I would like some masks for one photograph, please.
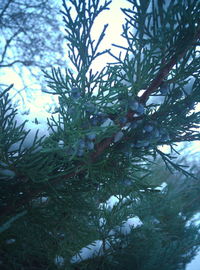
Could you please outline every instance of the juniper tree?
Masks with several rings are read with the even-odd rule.
[[[70,0],[68,4],[63,0],[63,17],[66,29],[66,37],[72,67],[65,70],[53,69],[51,73],[44,72],[48,85],[48,94],[59,96],[59,106],[48,121],[49,135],[41,138],[39,130],[32,139],[25,122],[19,123],[19,112],[12,105],[9,95],[10,87],[0,93],[0,130],[1,238],[1,269],[53,269],[57,268],[72,269],[184,269],[185,265],[193,258],[199,246],[199,237],[198,228],[188,222],[198,209],[198,188],[198,169],[193,174],[182,164],[177,163],[174,159],[176,152],[176,143],[199,140],[199,112],[194,110],[200,99],[199,82],[199,44],[200,30],[199,25],[200,5],[199,1],[143,1],[129,0],[131,8],[122,10],[126,17],[122,35],[127,40],[127,47],[115,44],[120,52],[116,56],[109,48],[103,51],[98,48],[106,33],[107,24],[103,26],[98,40],[93,40],[91,32],[97,16],[109,7],[111,1],[105,1],[102,5],[99,0],[85,1]],[[92,69],[93,62],[104,54],[111,54],[115,62],[94,73]],[[172,173],[176,171],[176,180],[163,189],[156,187],[169,179],[165,167]],[[167,153],[163,150],[162,145],[168,145],[171,151]],[[152,97],[162,100],[158,103],[152,102]],[[175,189],[181,180],[182,189]],[[115,204],[110,202],[110,197],[115,199]],[[32,140],[26,147],[26,140]]]

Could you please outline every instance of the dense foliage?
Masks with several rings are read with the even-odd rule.
[[[122,35],[127,40],[127,47],[115,45],[123,52],[113,56],[112,50],[99,51],[99,46],[106,32],[107,25],[103,26],[98,40],[93,40],[91,32],[96,18],[100,13],[109,8],[110,0],[101,5],[99,0],[83,1],[71,0],[63,3],[63,16],[66,29],[66,37],[72,67],[65,69],[53,69],[51,73],[44,71],[48,86],[48,94],[59,96],[59,105],[47,123],[48,136],[44,137],[38,131],[34,136],[26,127],[27,123],[20,120],[20,113],[12,104],[8,94],[13,85],[0,93],[0,213],[1,269],[53,269],[57,268],[72,269],[123,269],[154,270],[159,269],[174,270],[183,269],[195,254],[200,244],[200,237],[197,227],[189,221],[199,209],[198,197],[199,183],[197,168],[192,172],[183,164],[174,160],[176,143],[199,140],[199,113],[196,109],[200,98],[200,92],[198,48],[200,35],[199,19],[200,15],[200,2],[191,0],[166,2],[157,0],[147,1],[128,0],[132,8],[122,10],[126,17]],[[114,57],[115,63],[107,64],[104,69],[94,74],[92,67],[92,63],[106,53]],[[82,259],[80,250],[93,242],[97,253]],[[129,225],[125,220],[139,220],[139,224]],[[108,206],[111,195],[117,201],[113,206]],[[164,145],[169,147],[169,152],[164,151]],[[161,188],[163,182],[168,184]]]

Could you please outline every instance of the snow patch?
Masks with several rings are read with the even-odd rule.
[[[64,258],[62,256],[56,255],[55,259],[54,260],[54,264],[60,267],[62,267],[64,264]]]
[[[104,254],[103,250],[106,249],[108,249],[110,246],[108,242],[106,242],[104,248],[103,245],[103,241],[101,240],[97,240],[85,247],[80,250],[79,253],[72,257],[71,261],[69,262],[74,263],[78,263],[84,260],[98,256],[102,256]]]

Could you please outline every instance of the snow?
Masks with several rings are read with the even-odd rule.
[[[74,263],[78,263],[85,260],[98,256],[100,256],[104,255],[104,250],[106,250],[110,248],[111,246],[109,242],[109,240],[106,240],[104,244],[103,240],[95,240],[95,241],[83,248],[75,255],[72,257],[70,262],[73,264]],[[139,218],[140,217],[135,216],[135,217],[130,218],[123,222],[122,226],[119,226],[109,232],[108,236],[115,236],[116,232],[119,232],[123,234],[129,234],[133,228],[135,228],[139,226],[142,226],[143,224]],[[100,223],[106,224],[105,223],[105,219],[100,219]],[[120,239],[115,239],[118,240]]]
[[[100,209],[105,209],[103,208],[109,209],[111,210],[115,205],[119,203],[119,198],[118,198],[116,194],[116,196],[112,195],[105,203],[101,203],[99,206]]]
[[[15,243],[17,241],[14,239],[8,239],[6,240],[6,244],[9,244],[7,245]]]
[[[58,145],[58,147],[63,148],[64,148],[64,141],[63,140],[59,140]]]
[[[79,253],[72,257],[71,261],[69,262],[73,263],[77,263],[87,259],[92,258],[96,256],[102,256],[103,254],[103,241],[101,240],[97,240],[83,248],[79,251]],[[109,247],[107,243],[105,249],[107,249]]]
[[[70,262],[73,263],[77,263],[87,259],[95,257],[104,255],[104,250],[105,250],[109,249],[111,245],[110,244],[108,239],[106,239],[104,244],[103,240],[96,240],[90,244],[85,247],[82,248],[77,254],[72,257]],[[108,236],[115,236],[117,232],[125,235],[130,233],[133,228],[136,228],[143,225],[143,224],[139,217],[137,216],[133,216],[135,217],[129,217],[127,220],[123,221],[121,225],[114,228],[108,233]],[[128,197],[124,198],[123,199],[121,195],[112,195],[105,203],[101,203],[99,206],[100,209],[107,209],[111,211],[113,207],[120,203],[120,202],[124,203],[127,199],[131,199]],[[99,226],[103,228],[106,224],[106,219],[102,217],[99,220]],[[119,239],[115,239],[116,241],[120,241]]]
[[[131,232],[132,228],[134,228],[139,227],[143,225],[142,221],[138,218],[140,217],[134,216],[136,217],[129,218],[126,220],[120,228],[120,232],[124,234],[129,234]]]
[[[37,132],[37,140],[48,137],[52,132],[46,120],[51,118],[52,114],[47,112],[44,108],[45,106],[45,102],[42,107],[37,107],[42,104],[37,105],[33,103],[28,102],[25,107],[24,105],[18,106],[18,112],[14,119],[15,122],[17,127],[21,125],[25,122],[24,130],[28,133],[27,134],[24,140],[20,140],[10,146],[9,151],[17,151],[21,144],[21,149],[23,150],[31,147],[33,144]],[[40,98],[46,100],[48,94],[41,94],[44,95]],[[53,114],[54,119],[57,120],[58,118],[58,114]]]
[[[199,212],[195,214],[194,215],[186,224],[186,226],[190,226],[192,224],[196,225],[194,226],[199,226],[200,224],[200,212]]]
[[[47,202],[49,198],[45,196],[41,196],[43,197],[38,198],[41,203],[46,203]]]
[[[163,182],[160,186],[155,188],[154,190],[160,191],[163,192],[163,190],[167,187],[167,183],[165,182]]]
[[[101,125],[101,127],[108,127],[113,125],[115,123],[109,118],[105,120]]]
[[[64,258],[62,256],[56,255],[55,259],[54,260],[55,265],[60,266],[58,267],[62,267],[64,264]]]
[[[130,233],[133,228],[136,228],[142,226],[143,224],[139,217],[138,216],[134,216],[136,217],[128,218],[127,220],[123,222],[121,226],[118,226],[109,232],[109,235],[115,235],[116,232],[120,232],[122,234],[126,235]]]
[[[124,135],[125,134],[121,131],[120,131],[116,133],[114,137],[114,142],[119,142],[117,141],[121,140]]]
[[[100,227],[104,227],[106,224],[106,219],[104,218],[100,218],[99,221],[99,225]]]

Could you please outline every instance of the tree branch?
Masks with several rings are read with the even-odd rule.
[[[144,104],[145,104],[151,94],[156,91],[163,81],[175,64],[177,64],[178,61],[183,58],[187,51],[193,46],[194,42],[198,40],[200,37],[200,26],[197,30],[197,32],[194,36],[194,37],[188,45],[182,49],[179,53],[174,55],[166,65],[159,71],[157,75],[153,80],[150,85],[143,94],[140,98],[140,102]],[[186,35],[185,40],[188,40],[188,38]],[[182,42],[184,42],[183,40]]]
[[[198,30],[193,39],[191,39],[191,42],[176,55],[174,55],[171,59],[158,73],[149,86],[141,97],[140,100],[141,103],[145,104],[149,96],[159,87],[163,80],[169,73],[170,71],[177,62],[184,57],[185,53],[189,50],[194,42],[195,41],[200,38],[200,28],[198,28]],[[6,206],[1,212],[0,216],[10,215],[17,211],[20,208],[24,206],[45,190],[40,188],[42,187],[39,188],[31,191],[29,190],[24,197],[18,200],[14,205]],[[95,151],[91,155],[91,160],[92,162],[96,162],[97,158],[108,148],[113,141],[114,136],[113,136],[103,140],[102,142],[98,143],[95,147]],[[69,179],[78,175],[84,171],[84,169],[80,169],[79,172],[75,171],[62,177],[59,177],[49,181],[50,184],[56,184],[62,181]],[[133,119],[130,121],[134,121],[139,118],[133,118],[133,112],[129,111],[127,115],[128,119]]]
[[[12,1],[13,3],[13,0],[8,0],[7,4],[5,5],[0,14],[0,18],[3,17],[4,13],[9,6]]]
[[[7,64],[3,64],[1,65],[0,63],[0,68],[9,67],[10,67],[17,63],[20,63],[26,66],[30,66],[29,62],[27,61],[16,60],[12,62]]]
[[[15,63],[17,62],[15,61],[10,64],[1,65],[1,62],[2,64],[6,55],[6,53],[12,40],[21,32],[21,29],[20,29],[15,33],[14,33],[10,39],[6,40],[6,45],[5,43],[4,49],[2,53],[2,55],[0,63],[0,67],[7,67],[11,66]]]

